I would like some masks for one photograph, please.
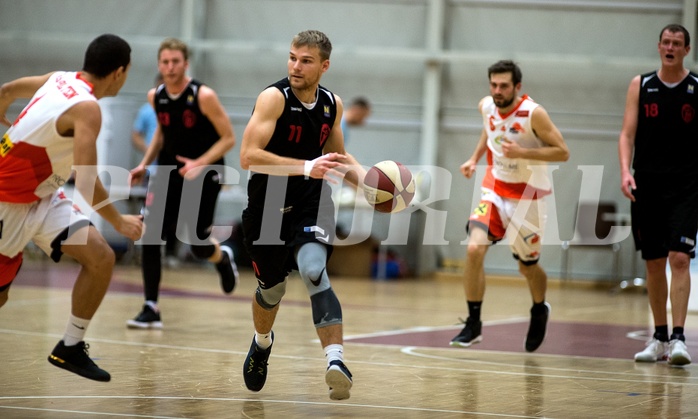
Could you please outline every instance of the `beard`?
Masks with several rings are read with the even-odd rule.
[[[493,98],[493,100],[495,104],[498,108],[506,108],[510,106],[513,102],[514,100],[514,96],[513,96],[509,98]]]

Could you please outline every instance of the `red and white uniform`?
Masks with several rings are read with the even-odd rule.
[[[29,203],[50,195],[66,182],[70,175],[73,162],[73,138],[60,135],[56,128],[57,119],[67,110],[79,102],[90,100],[95,101],[91,84],[81,79],[78,72],[57,72],[40,88],[3,137],[0,148],[0,202]]]
[[[508,158],[503,155],[501,146],[503,138],[515,143],[524,148],[536,148],[543,147],[544,143],[536,137],[531,126],[531,117],[533,112],[539,105],[532,100],[525,94],[520,103],[506,115],[501,115],[491,96],[485,98],[482,105],[483,122],[487,135],[488,154],[487,152],[488,169],[482,186],[492,190],[498,195],[506,198],[523,199],[536,199],[551,193],[551,185],[547,171],[547,164],[543,161],[518,158]]]
[[[92,92],[92,85],[81,78],[78,72],[56,72],[50,76],[47,82],[41,87],[0,140],[0,286],[6,285],[13,279],[21,261],[21,252],[31,240],[56,261],[61,257],[59,236],[65,237],[90,222],[63,192],[61,187],[70,176],[73,164],[73,137],[63,136],[57,131],[56,124],[60,116],[77,103],[97,100]],[[68,227],[74,227],[67,233]]]
[[[487,157],[488,167],[483,181],[481,201],[470,216],[470,222],[486,229],[493,240],[498,241],[506,237],[515,257],[525,263],[538,261],[540,255],[541,239],[546,216],[545,203],[542,198],[551,193],[551,184],[548,174],[547,164],[543,161],[520,158],[507,158],[502,153],[502,140],[505,139],[524,148],[534,148],[546,146],[543,142],[537,138],[531,126],[531,117],[533,112],[539,105],[525,95],[517,106],[506,115],[500,113],[491,96],[486,97],[482,104],[483,125],[487,135]]]

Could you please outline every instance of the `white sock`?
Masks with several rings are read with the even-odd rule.
[[[65,346],[72,346],[76,345],[83,340],[88,326],[91,320],[82,319],[75,316],[71,314],[66,330],[65,334],[63,339]]]
[[[273,342],[271,336],[271,332],[267,333],[261,333],[256,331],[255,334],[255,341],[258,346],[263,350],[268,348],[271,346]]]
[[[343,362],[343,345],[339,344],[330,344],[324,348],[326,358],[328,367],[331,361],[338,360]]]
[[[147,300],[145,303],[147,305],[154,311],[157,313],[159,313],[159,309],[156,301]]]

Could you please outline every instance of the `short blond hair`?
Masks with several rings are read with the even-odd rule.
[[[297,34],[293,39],[291,45],[295,47],[301,47],[305,46],[310,47],[317,47],[319,50],[321,60],[328,60],[330,57],[332,49],[332,45],[328,37],[322,32],[315,30],[307,30]]]
[[[189,57],[189,49],[186,43],[176,38],[169,37],[162,41],[158,50],[158,60],[160,57],[160,55],[163,50],[169,50],[182,51],[185,61],[188,61]]]

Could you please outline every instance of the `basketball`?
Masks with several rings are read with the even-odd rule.
[[[415,183],[411,172],[405,166],[398,162],[390,160],[386,160],[376,164],[369,169],[364,180],[364,194],[368,203],[374,207],[377,211],[385,213],[395,213],[403,210],[409,205],[413,198],[415,193]]]

